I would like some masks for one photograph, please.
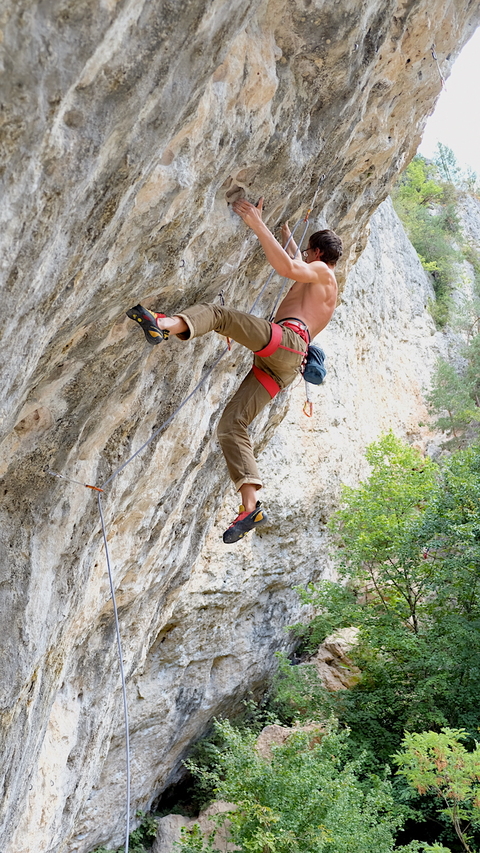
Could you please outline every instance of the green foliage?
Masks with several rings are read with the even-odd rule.
[[[318,734],[295,732],[283,747],[272,747],[271,761],[261,758],[255,747],[255,734],[241,732],[226,722],[217,722],[216,727],[226,743],[215,768],[207,771],[197,766],[189,766],[200,777],[206,773],[214,779],[217,797],[235,804],[236,808],[229,813],[231,839],[244,853],[372,853],[388,853],[393,850],[394,834],[401,822],[401,815],[393,800],[389,782],[376,776],[362,777],[362,762],[348,760],[346,754],[347,732],[340,734],[331,728]],[[194,837],[181,847],[182,853],[206,853],[208,847],[198,846],[198,834]]]
[[[275,711],[281,724],[290,725],[297,721],[308,721],[328,718],[334,711],[329,693],[325,690],[314,666],[291,666],[290,661],[283,655],[278,652],[279,666],[273,685],[273,691],[271,699],[271,706]]]
[[[309,584],[306,589],[299,587],[295,588],[303,603],[309,605],[313,603],[317,614],[315,618],[307,625],[299,623],[290,627],[294,635],[300,638],[301,644],[299,649],[301,653],[313,654],[326,636],[341,628],[347,627],[356,624],[357,614],[357,599],[354,591],[347,586],[325,580],[315,584]],[[278,654],[279,660],[283,660],[282,655]],[[287,660],[286,667],[291,666]]]
[[[434,161],[441,179],[445,182],[453,184],[458,186],[461,180],[461,170],[456,160],[453,150],[441,143],[438,143],[436,155]]]
[[[478,176],[469,166],[465,172],[460,167],[457,161],[453,150],[447,146],[439,142],[437,148],[433,161],[438,170],[441,180],[471,194],[478,194],[479,190],[479,185]]]
[[[180,853],[214,853],[214,845],[215,831],[207,839],[203,834],[198,824],[194,824],[191,828],[181,827],[181,838],[180,842],[175,842],[174,846]]]
[[[153,816],[141,812],[137,812],[137,816],[142,818],[140,825],[129,835],[129,849],[130,853],[146,853],[151,847],[155,839],[158,827],[157,822]]]
[[[427,403],[431,413],[438,415],[434,425],[441,430],[450,430],[455,437],[459,429],[464,429],[470,422],[480,420],[480,410],[473,396],[480,390],[480,380],[476,372],[477,364],[477,359],[480,359],[480,346],[473,344],[471,352],[472,358],[467,370],[463,376],[458,373],[450,362],[440,358],[437,363],[432,379],[432,389],[426,396]]]
[[[473,846],[466,833],[480,837],[480,782],[479,753],[475,741],[479,723],[480,653],[480,446],[452,454],[441,468],[388,433],[367,450],[371,473],[358,489],[343,489],[343,504],[330,526],[338,548],[341,583],[324,582],[301,591],[302,600],[314,606],[318,613],[310,626],[295,626],[305,651],[314,651],[325,636],[344,626],[358,627],[358,644],[349,655],[361,671],[360,681],[350,689],[331,694],[323,688],[313,666],[293,666],[281,656],[275,697],[268,722],[279,716],[284,722],[339,719],[343,732],[324,722],[321,735],[312,742],[312,734],[295,733],[284,747],[272,749],[271,762],[260,757],[255,748],[256,731],[235,729],[228,723],[216,723],[215,746],[208,750],[208,762],[189,765],[206,791],[237,806],[229,815],[232,841],[247,853],[369,853],[373,850],[403,853],[458,853],[460,844]],[[179,849],[184,853],[211,853],[211,842],[203,838],[198,828],[185,832]],[[408,818],[407,840],[417,833],[423,838],[395,848],[395,834],[404,819]],[[391,783],[385,779],[385,769],[394,751],[402,773]]]
[[[475,277],[472,295],[462,301],[450,318],[451,326],[466,336],[466,343],[460,354],[463,359],[463,366],[455,367],[443,358],[438,360],[432,380],[432,391],[426,396],[431,413],[438,416],[435,422],[436,427],[443,430],[450,430],[456,437],[459,431],[464,431],[471,425],[480,422],[480,256],[476,250],[467,244],[463,247],[465,259],[472,265]],[[444,311],[444,304],[440,301],[434,305],[434,311]]]
[[[361,586],[368,597],[368,607],[361,606],[357,619],[366,611],[381,617],[382,623],[398,620],[410,630],[419,633],[418,608],[431,581],[431,570],[424,560],[418,546],[416,531],[418,521],[435,485],[436,466],[413,448],[403,443],[390,432],[367,449],[366,457],[373,470],[367,481],[356,489],[344,487],[342,491],[342,508],[333,516],[330,526],[342,546],[341,573],[352,580],[355,587]]]
[[[423,795],[432,791],[443,804],[442,813],[450,819],[457,835],[466,851],[471,851],[467,835],[468,829],[473,826],[480,826],[480,744],[475,744],[474,752],[468,752],[460,742],[466,738],[465,730],[444,728],[439,732],[426,731],[422,733],[406,734],[402,744],[403,751],[396,754],[393,759],[400,769],[398,773],[405,777],[409,785]]]
[[[407,846],[396,848],[396,851],[403,853],[451,853],[451,850],[441,844],[435,843],[432,845],[425,843],[416,841],[412,841]]]
[[[451,291],[458,278],[458,264],[475,251],[467,245],[463,246],[464,241],[456,208],[459,189],[465,189],[463,174],[456,163],[454,153],[445,146],[439,145],[437,156],[432,163],[419,154],[413,159],[399,180],[392,194],[393,203],[411,241],[417,252],[424,267],[432,276],[437,301],[429,307],[438,326],[442,327],[449,321],[452,307]]]
[[[465,380],[469,393],[471,399],[477,408],[480,408],[480,333],[476,333],[471,339],[466,350],[465,355],[467,363],[465,375]],[[475,418],[478,419],[478,411]]]
[[[415,211],[420,206],[426,206],[436,201],[440,201],[443,195],[443,188],[438,180],[438,169],[421,156],[417,156],[410,163],[405,172],[401,177],[396,189],[395,200],[400,210],[404,213]]]
[[[349,656],[362,672],[361,681],[349,690],[331,694],[321,688],[312,667],[281,667],[276,710],[286,719],[320,718],[332,712],[351,729],[351,743],[369,751],[373,761],[386,762],[406,730],[420,731],[426,726],[437,728],[448,725],[465,726],[473,735],[478,724],[477,696],[480,690],[480,452],[478,448],[454,454],[441,470],[390,434],[369,447],[368,458],[372,468],[371,476],[357,489],[343,489],[343,506],[330,524],[339,544],[341,584],[332,596],[332,584],[321,583],[304,591],[303,598],[318,610],[311,633],[316,642],[335,629],[349,624],[359,628],[359,641]]]

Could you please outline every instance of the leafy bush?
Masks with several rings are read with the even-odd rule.
[[[373,775],[362,778],[362,760],[351,761],[346,756],[347,732],[337,733],[334,727],[318,736],[299,732],[292,734],[285,746],[272,748],[272,760],[268,761],[260,756],[255,747],[256,736],[252,733],[243,733],[226,722],[216,722],[216,729],[222,734],[225,744],[214,769],[206,770],[190,764],[190,768],[201,778],[206,774],[214,780],[218,798],[234,803],[237,807],[227,815],[231,823],[231,839],[241,850],[250,853],[372,853],[390,853],[393,849],[395,831],[402,822],[401,811],[393,801],[390,782]],[[199,846],[199,833],[185,837],[180,846],[182,853],[205,853],[210,848]]]
[[[480,827],[480,745],[476,743],[474,751],[468,752],[460,741],[465,739],[466,733],[462,730],[442,729],[439,733],[431,731],[406,735],[402,743],[403,751],[396,754],[392,759],[400,768],[399,772],[419,794],[423,795],[432,791],[443,807],[440,812],[450,819],[461,844],[468,853],[472,853],[467,833],[473,826]]]

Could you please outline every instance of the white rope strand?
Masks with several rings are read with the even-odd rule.
[[[103,537],[113,607],[118,653],[122,687],[125,728],[126,774],[126,812],[125,853],[128,853],[130,828],[130,812],[131,790],[130,767],[130,747],[129,724],[126,688],[126,682],[123,661],[123,656],[117,606],[109,552],[101,498],[100,492],[97,497]]]

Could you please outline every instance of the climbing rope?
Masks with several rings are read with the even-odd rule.
[[[131,795],[130,772],[130,746],[129,723],[126,689],[126,682],[123,661],[123,655],[116,599],[105,525],[101,496],[99,488],[97,497],[103,537],[111,594],[113,605],[118,654],[122,688],[125,731],[126,771],[126,828],[125,853],[128,853],[130,828],[130,799]]]
[[[170,415],[152,434],[126,461],[116,468],[100,487],[86,484],[46,468],[46,473],[92,490],[96,491],[108,574],[113,607],[123,702],[125,731],[126,779],[126,824],[125,853],[129,851],[130,817],[131,789],[130,754],[130,739],[126,684],[118,611],[105,522],[102,501],[102,494],[107,486],[149,445],[166,429],[180,411],[192,398],[209,377],[231,347],[226,346],[187,396]],[[296,223],[284,248],[286,249],[293,238],[298,227],[303,222],[305,226],[298,245],[295,258],[299,252],[309,224],[309,216],[315,204],[321,185],[325,179],[325,175],[321,175],[311,205],[304,218]],[[250,309],[248,313],[252,314],[276,271],[272,270]],[[277,298],[272,314],[273,317],[280,299]],[[218,295],[223,301],[223,293]],[[281,293],[285,286],[284,282]],[[287,281],[284,277],[283,282]]]
[[[436,47],[434,42],[431,47],[431,53],[433,58],[436,63],[438,71],[441,81],[443,90],[446,90],[446,82],[440,66],[436,52]]]

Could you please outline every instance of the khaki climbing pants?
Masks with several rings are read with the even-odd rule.
[[[262,485],[247,427],[272,398],[251,370],[226,407],[218,426],[218,436],[231,478],[237,490],[246,483],[254,484],[260,489]],[[202,303],[193,306],[178,315],[188,324],[189,332],[182,333],[181,338],[188,339],[214,331],[229,337],[254,352],[261,350],[269,343],[271,335],[271,325],[268,321],[237,310],[213,304]],[[274,354],[265,358],[254,356],[254,364],[274,379],[283,390],[299,375],[304,353],[307,347],[305,342],[293,329],[283,328],[281,345],[301,352],[293,352],[278,348]]]

